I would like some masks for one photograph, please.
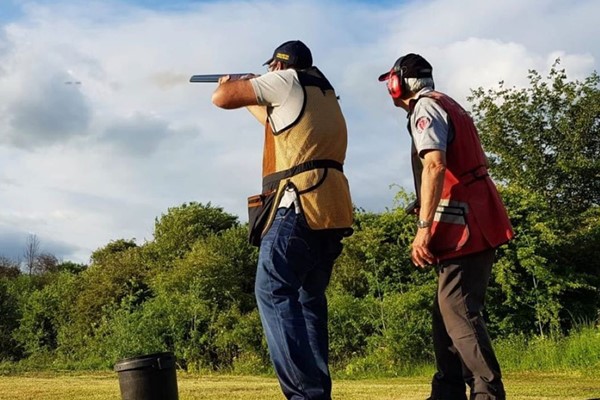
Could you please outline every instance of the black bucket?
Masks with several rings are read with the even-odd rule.
[[[169,352],[152,354],[129,358],[120,361],[114,366],[114,370],[118,372],[120,389],[123,400],[178,400],[178,394],[174,354]]]

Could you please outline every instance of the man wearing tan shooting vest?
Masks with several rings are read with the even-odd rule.
[[[466,111],[450,97],[434,89],[431,65],[422,56],[411,53],[399,58],[390,70],[379,77],[379,81],[385,81],[394,104],[408,112],[408,127],[412,140],[412,161],[418,204],[417,232],[412,245],[412,262],[421,268],[435,263],[438,267],[438,288],[433,307],[433,338],[437,369],[432,381],[431,400],[467,400],[465,382],[470,388],[470,400],[505,400],[505,394],[500,369],[481,313],[495,255],[495,249],[513,237],[513,232],[505,209],[494,184],[488,175],[486,161],[474,123]]]
[[[328,365],[328,339],[326,290],[335,260],[342,251],[341,239],[352,234],[352,206],[348,184],[343,172],[347,143],[346,125],[334,89],[319,69],[313,66],[311,52],[302,41],[289,41],[280,45],[266,63],[269,72],[261,76],[248,76],[238,80],[222,77],[211,99],[216,106],[227,109],[246,107],[265,127],[262,193],[248,198],[250,241],[260,247],[255,289],[256,298],[271,358],[283,392],[288,399],[331,400],[331,380]]]

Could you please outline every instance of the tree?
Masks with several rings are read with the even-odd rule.
[[[530,86],[523,88],[507,88],[501,81],[498,88],[485,91],[481,88],[472,91],[473,114],[481,136],[482,143],[488,154],[493,175],[502,187],[502,191],[516,234],[516,239],[499,251],[501,256],[495,271],[496,287],[489,289],[496,301],[489,302],[492,327],[508,332],[519,330],[536,330],[540,333],[567,328],[576,322],[596,320],[600,303],[600,250],[597,245],[600,238],[600,78],[595,72],[583,81],[569,81],[564,69],[558,69],[558,59],[545,79],[535,70],[529,71]]]
[[[27,355],[39,355],[56,350],[60,342],[61,332],[72,325],[72,315],[70,311],[74,300],[78,295],[76,283],[77,276],[65,272],[52,275],[50,279],[45,279],[45,284],[22,297],[20,307],[21,317],[13,335],[14,339],[19,343]]]
[[[131,248],[137,247],[137,244],[135,243],[135,239],[125,240],[127,239],[119,239],[110,242],[105,246],[96,250],[92,253],[90,257],[92,264],[101,265],[104,263],[107,258],[109,258],[118,253],[124,252]]]
[[[59,268],[58,267],[60,263],[57,257],[50,253],[45,252],[38,255],[35,260],[34,267],[34,272],[41,275],[47,273],[57,272]]]
[[[254,278],[258,251],[248,243],[246,230],[242,227],[235,227],[197,240],[191,250],[183,258],[175,260],[172,269],[148,271],[152,276],[145,280],[150,283],[146,293],[152,295],[141,299],[138,293],[131,293],[121,297],[120,302],[113,305],[96,331],[101,347],[100,354],[110,354],[115,358],[130,356],[132,351],[140,353],[168,349],[176,351],[179,362],[190,368],[207,367],[216,369],[231,368],[234,362],[243,354],[261,359],[263,354],[261,327],[254,298]],[[120,297],[113,289],[111,296],[104,301]],[[122,271],[127,266],[121,265],[118,271]]]
[[[435,277],[431,270],[425,271],[414,267],[410,261],[410,248],[416,229],[414,217],[406,213],[405,209],[412,197],[401,188],[396,196],[394,208],[381,213],[373,213],[355,209],[354,234],[344,240],[344,251],[336,261],[330,287],[330,342],[332,362],[352,370],[372,368],[381,372],[397,372],[412,361],[429,359],[431,318],[427,310],[435,295]]]
[[[107,307],[119,303],[121,299],[127,296],[136,298],[138,303],[143,302],[148,295],[145,279],[149,269],[144,248],[127,241],[120,240],[112,243],[93,253],[92,258],[92,265],[80,274],[79,285],[77,299],[73,304],[72,317],[75,322],[88,327],[98,323],[103,316]]]
[[[25,248],[24,253],[24,258],[25,266],[28,271],[29,275],[32,275],[39,252],[39,248],[40,244],[39,240],[35,234],[30,234],[27,239]]]
[[[177,207],[168,208],[167,213],[156,219],[155,224],[153,248],[157,251],[160,260],[171,260],[182,258],[192,247],[197,240],[228,229],[238,225],[237,216],[224,212],[221,207],[212,206],[210,202],[205,205],[195,202],[189,202]]]
[[[19,325],[19,321],[20,317],[18,300],[11,292],[11,281],[5,277],[0,275],[0,312],[2,316],[0,319],[0,361],[11,359],[19,354],[19,349],[13,337],[13,332]]]
[[[13,278],[19,276],[21,272],[19,268],[19,264],[11,259],[4,256],[0,255],[0,277]]]
[[[370,295],[380,298],[387,293],[403,292],[415,284],[422,284],[429,278],[410,263],[410,248],[415,232],[415,226],[413,217],[406,214],[405,209],[412,199],[408,193],[401,188],[396,196],[394,209],[379,213],[366,212],[362,210],[354,210],[354,235],[344,240],[344,250],[336,262],[335,272],[332,277],[332,286],[356,297],[363,297]]]
[[[545,80],[534,70],[529,71],[530,88],[506,88],[501,81],[497,90],[491,89],[486,92],[481,87],[473,92],[469,100],[474,102],[473,111],[484,147],[489,153],[494,176],[501,181],[524,188],[548,198],[551,209],[569,216],[576,216],[593,206],[600,206],[600,91],[599,87],[600,77],[595,72],[583,81],[568,81],[566,71],[557,69],[560,61],[556,60]]]
[[[57,267],[59,271],[63,271],[68,272],[73,274],[77,274],[82,272],[87,269],[87,265],[70,261],[62,261]]]

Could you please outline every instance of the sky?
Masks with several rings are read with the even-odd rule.
[[[263,129],[246,110],[221,110],[210,103],[214,84],[189,84],[192,74],[251,72],[258,74],[266,72],[262,64],[280,43],[299,38],[311,48],[315,62],[335,87],[348,125],[349,143],[345,168],[355,205],[375,213],[392,207],[398,187],[413,191],[405,113],[393,105],[384,84],[377,81],[378,75],[390,69],[397,57],[410,52],[422,54],[433,66],[436,88],[451,95],[469,109],[466,98],[475,87],[496,88],[500,80],[509,86],[526,86],[528,70],[534,69],[545,75],[557,57],[571,79],[583,79],[599,69],[600,51],[600,0],[506,0],[501,2],[473,0],[354,1],[289,1],[253,0],[239,1],[129,0],[101,1],[51,0],[0,0],[0,255],[21,261],[28,236],[36,234],[42,251],[54,254],[61,260],[88,263],[91,252],[116,239],[134,239],[139,245],[151,240],[156,217],[186,202],[210,203],[247,221],[246,198],[260,191]]]

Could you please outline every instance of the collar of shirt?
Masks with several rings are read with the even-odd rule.
[[[411,115],[418,100],[425,94],[433,91],[433,87],[426,87],[417,92],[414,98],[409,101],[409,111],[407,114],[407,119]]]

